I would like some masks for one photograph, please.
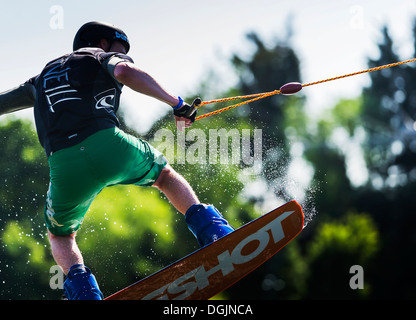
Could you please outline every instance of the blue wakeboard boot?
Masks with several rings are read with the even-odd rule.
[[[199,204],[195,204],[190,207],[187,211],[185,215],[185,220],[188,226],[189,230],[193,233],[197,240],[200,246],[203,247],[209,244],[234,231],[234,229],[215,207],[213,205]]]
[[[64,283],[64,290],[66,297],[70,300],[103,300],[103,295],[100,290],[97,282],[94,276],[91,272],[90,269],[81,264],[78,264],[71,267],[68,273],[67,278]]]

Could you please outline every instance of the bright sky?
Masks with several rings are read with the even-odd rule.
[[[3,31],[2,48],[0,52],[0,91],[4,91],[23,82],[30,77],[39,73],[45,64],[58,56],[71,51],[73,36],[81,25],[92,20],[100,20],[113,23],[126,31],[132,44],[130,54],[138,65],[153,76],[169,91],[176,95],[184,96],[199,93],[194,91],[211,69],[223,75],[224,87],[232,86],[236,80],[229,65],[231,53],[248,54],[251,48],[245,38],[246,33],[253,30],[257,32],[268,42],[278,38],[284,38],[286,21],[291,16],[294,34],[292,42],[301,60],[302,82],[306,83],[367,68],[367,58],[376,56],[376,45],[381,40],[380,29],[385,23],[389,26],[402,59],[413,58],[413,44],[411,32],[412,23],[416,16],[416,0],[341,0],[337,1],[323,0],[293,0],[284,2],[276,0],[212,0],[208,1],[174,0],[125,0],[121,2],[110,1],[18,0],[5,3],[0,11],[0,22]],[[369,83],[366,75],[303,89],[311,112],[330,106],[340,97],[353,97],[359,94],[362,87]],[[138,130],[147,128],[151,122],[169,109],[169,107],[125,89],[123,100],[128,107],[130,118]],[[154,108],[155,112],[143,113],[143,105]],[[206,100],[220,97],[201,97]],[[284,84],[276,83],[276,89]]]

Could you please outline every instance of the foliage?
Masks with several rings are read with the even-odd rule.
[[[358,290],[354,291],[349,288],[349,268],[353,265],[359,265],[366,270],[370,269],[372,260],[379,249],[380,245],[379,234],[372,218],[368,215],[349,212],[338,221],[334,222],[324,222],[318,227],[311,241],[308,245],[308,251],[306,257],[309,266],[307,279],[308,287],[315,289],[310,290],[305,294],[304,298],[317,299],[346,299],[368,297],[371,293],[371,285],[367,283],[364,284],[364,291]],[[337,270],[343,272],[332,272],[332,270]]]

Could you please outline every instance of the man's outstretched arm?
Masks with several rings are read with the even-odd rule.
[[[178,98],[174,96],[169,93],[156,82],[150,75],[143,71],[138,68],[135,64],[128,62],[122,62],[118,63],[114,70],[114,76],[119,82],[140,93],[150,96],[168,104],[173,107],[177,106],[180,102]]]
[[[2,93],[0,93],[0,116],[9,113],[28,108],[33,107],[35,103],[35,88],[30,82],[26,82],[15,88]]]
[[[178,97],[172,95],[159,85],[157,81],[148,74],[137,67],[134,63],[126,62],[119,62],[114,68],[113,74],[116,80],[125,85],[138,92],[157,99],[168,104],[175,109],[174,112],[176,124],[181,131],[183,126],[188,127],[195,121],[196,112],[196,108],[185,103]]]

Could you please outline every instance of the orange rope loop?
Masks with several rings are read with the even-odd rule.
[[[198,116],[195,120],[199,120],[207,117],[213,115],[229,110],[233,108],[259,100],[273,95],[280,94],[280,90],[276,90],[271,92],[265,93],[257,94],[246,96],[233,97],[202,102],[198,107],[211,103],[215,103],[234,100],[247,98],[254,97],[252,99],[235,104],[215,111]]]

